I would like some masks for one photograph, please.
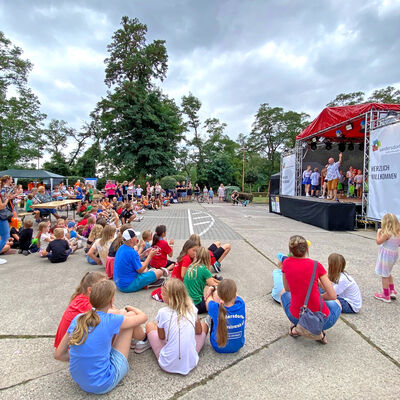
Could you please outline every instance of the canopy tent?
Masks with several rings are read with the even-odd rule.
[[[56,174],[43,170],[31,169],[33,170],[25,170],[9,169],[4,171],[0,171],[0,176],[8,175],[14,178],[16,184],[19,178],[35,179],[39,179],[50,180],[51,190],[53,190],[53,183],[54,179],[64,180],[65,176],[60,175]]]
[[[336,107],[326,107],[296,138],[297,141],[304,141],[316,137],[322,137],[327,138],[331,141],[341,141],[348,139],[356,142],[364,140],[365,128],[365,114],[371,110],[380,111],[395,111],[400,112],[400,104],[365,103],[364,104]],[[340,129],[342,135],[338,138],[336,131]],[[348,131],[345,126],[351,124],[352,125]]]

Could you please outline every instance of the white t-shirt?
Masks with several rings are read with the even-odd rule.
[[[92,246],[96,249],[103,266],[105,266],[109,250],[110,247],[112,242],[115,239],[112,239],[105,243],[104,246],[101,246],[100,241],[102,239],[97,239],[93,244]]]
[[[141,196],[143,189],[141,188],[137,188],[136,191],[137,195],[140,196]]]
[[[164,329],[167,342],[165,346],[161,349],[158,361],[161,368],[166,371],[172,373],[178,373],[186,376],[198,363],[199,357],[196,349],[195,332],[195,323],[197,319],[197,309],[193,304],[193,312],[185,317],[180,317],[178,327],[177,312],[168,307],[164,307],[159,310],[157,315],[158,327]]]
[[[50,239],[51,236],[50,233],[42,233],[40,237],[40,250],[46,250],[47,247],[49,243],[46,239]]]
[[[356,314],[360,309],[362,305],[362,298],[360,290],[357,284],[351,276],[347,274],[341,273],[338,284],[333,283],[333,287],[335,290],[337,295],[341,297],[347,301],[353,310]]]

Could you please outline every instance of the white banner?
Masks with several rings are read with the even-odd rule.
[[[400,217],[400,123],[385,126],[370,132],[370,144],[369,155],[370,153],[368,180],[368,187],[369,193],[368,198],[367,217],[379,220],[388,212],[396,214],[399,219]]]
[[[281,186],[282,190],[281,195],[295,196],[295,168],[296,156],[294,152],[293,154],[286,156],[282,158],[281,173]]]

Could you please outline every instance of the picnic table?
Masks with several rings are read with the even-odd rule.
[[[56,209],[60,207],[67,206],[76,203],[81,202],[81,200],[74,199],[70,199],[68,200],[64,200],[47,202],[45,203],[33,204],[32,207],[34,209]],[[75,209],[73,210],[74,218],[75,220]],[[67,207],[67,218],[69,209]],[[50,214],[50,219],[51,217],[51,212]]]

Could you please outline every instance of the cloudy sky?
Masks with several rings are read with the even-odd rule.
[[[148,26],[148,40],[165,39],[169,58],[169,72],[161,88],[180,104],[181,97],[190,91],[202,101],[202,117],[216,117],[228,124],[227,132],[234,140],[240,132],[248,133],[259,105],[265,102],[288,110],[303,111],[315,117],[326,103],[342,92],[363,91],[367,92],[390,85],[400,87],[400,0],[159,0],[56,0],[0,0],[0,28],[11,41],[21,47],[34,65],[30,78],[30,84],[42,103],[42,110],[51,118],[63,119],[76,129],[89,119],[89,113],[105,92],[104,77],[104,60],[107,56],[106,47],[124,15],[137,18]]]

